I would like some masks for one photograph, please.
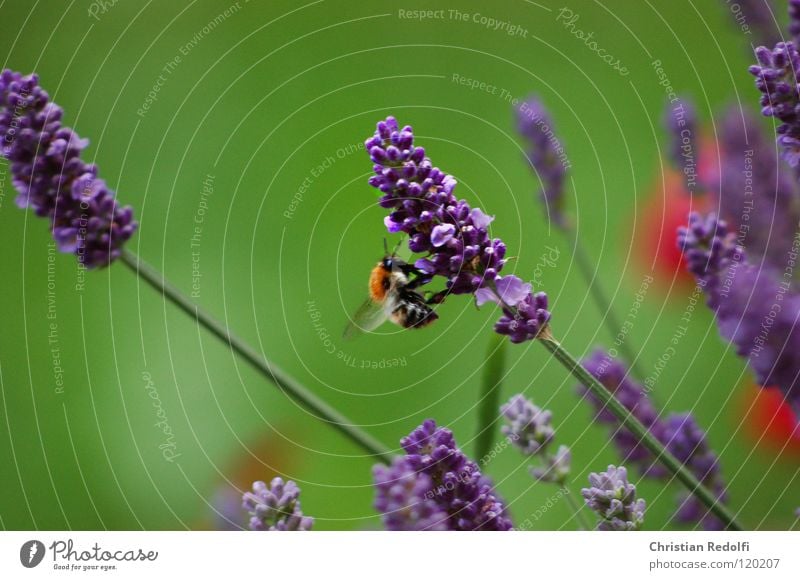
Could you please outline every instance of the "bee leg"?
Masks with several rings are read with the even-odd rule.
[[[410,290],[414,290],[431,282],[434,277],[433,274],[426,273],[418,269],[414,265],[404,263],[399,265],[402,272],[407,276],[414,276],[414,278],[407,283],[406,288]],[[426,296],[430,296],[427,302],[429,304],[438,304],[443,301],[447,293],[447,290],[431,295],[431,292],[426,292]]]
[[[430,276],[417,268],[412,264],[407,263],[397,260],[395,262],[397,266],[406,276],[413,275],[417,277],[426,276]]]
[[[406,286],[409,290],[414,290],[428,283],[432,280],[432,276],[426,276],[418,277],[408,282]]]
[[[406,265],[401,269],[406,276],[414,276],[414,279],[409,281],[407,285],[408,289],[415,289],[428,283],[433,279],[433,275],[425,273],[410,265]]]

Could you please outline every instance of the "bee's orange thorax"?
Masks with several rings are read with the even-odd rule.
[[[388,284],[390,273],[379,263],[371,272],[369,283],[369,289],[372,300],[376,302],[382,302],[385,300],[389,284]]]

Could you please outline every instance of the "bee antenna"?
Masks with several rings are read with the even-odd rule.
[[[384,245],[384,252],[387,257],[392,257],[396,256],[398,251],[402,245],[405,237],[401,237],[391,254],[389,253],[388,248],[388,243],[386,238],[383,239]]]
[[[398,241],[398,242],[394,250],[392,255],[395,256],[402,245],[402,244],[404,240],[402,236]]]

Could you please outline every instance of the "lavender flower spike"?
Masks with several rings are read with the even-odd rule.
[[[714,308],[720,304],[722,281],[728,270],[744,260],[744,250],[737,245],[734,234],[730,231],[725,221],[719,220],[715,214],[710,214],[704,218],[695,212],[691,212],[688,225],[678,228],[678,245],[687,259],[687,268],[696,278],[699,285],[703,287],[709,307]]]
[[[52,233],[60,251],[76,254],[80,263],[87,268],[106,266],[120,255],[122,246],[132,235],[137,226],[130,207],[118,208],[113,193],[97,175],[97,167],[82,161],[80,155],[89,142],[81,139],[72,129],[61,126],[62,110],[50,100],[49,96],[39,85],[37,75],[24,76],[10,70],[4,70],[0,75],[0,137],[2,145],[2,156],[9,160],[14,185],[19,193],[17,204],[22,208],[31,208],[37,216],[48,218]]]
[[[285,482],[279,477],[275,477],[268,486],[262,481],[253,482],[252,492],[245,492],[242,503],[244,509],[248,511],[251,517],[249,524],[251,530],[260,531],[309,531],[313,524],[313,518],[302,515],[299,497],[300,490],[294,481]]]
[[[393,211],[384,220],[389,233],[404,232],[409,236],[409,250],[425,255],[415,262],[415,266],[431,280],[437,275],[445,278],[446,294],[475,294],[477,304],[492,301],[502,304],[505,315],[495,327],[497,333],[510,335],[514,342],[533,339],[546,327],[549,316],[546,298],[543,294],[531,295],[529,286],[513,275],[501,276],[500,272],[505,264],[506,245],[498,238],[490,238],[488,228],[494,218],[454,196],[457,180],[432,165],[423,148],[415,146],[413,131],[410,126],[400,127],[394,117],[389,117],[378,123],[374,136],[366,140],[365,146],[374,164],[370,185],[382,192],[378,204]]]
[[[725,10],[732,18],[737,29],[753,37],[755,46],[766,44],[773,45],[782,39],[780,27],[772,10],[772,0],[738,0],[734,3],[729,0],[722,0]],[[789,0],[789,12],[792,13],[792,4],[797,0]],[[792,32],[792,24],[790,24],[790,33],[796,36],[796,32]],[[750,49],[749,40],[746,47]]]
[[[644,522],[644,515],[646,504],[645,500],[636,498],[636,486],[627,481],[627,472],[625,468],[609,465],[608,471],[600,473],[590,473],[589,480],[591,487],[582,489],[581,492],[588,507],[592,509],[600,518],[596,529],[607,531],[628,531],[639,530]]]
[[[691,216],[689,228],[679,230],[679,243],[687,256],[690,270],[704,290],[709,306],[714,310],[720,334],[735,346],[737,354],[746,358],[760,386],[778,386],[800,417],[800,308],[800,295],[785,274],[751,264],[743,250],[735,246],[735,241],[722,222],[711,216],[704,220],[698,216]]]
[[[549,114],[539,99],[534,95],[521,103],[516,110],[518,132],[527,142],[526,156],[531,166],[535,171],[542,184],[540,195],[549,216],[559,227],[565,227],[564,204],[564,184],[570,163],[568,158],[560,141],[554,132],[553,125]]]
[[[512,526],[502,501],[496,494],[491,481],[480,473],[478,466],[466,457],[456,444],[451,431],[437,427],[433,420],[427,420],[400,442],[407,454],[395,460],[391,467],[376,466],[373,471],[376,491],[375,508],[381,512],[386,529],[397,530],[508,531]]]
[[[548,309],[548,298],[545,292],[539,292],[535,294],[529,294],[513,308],[503,305],[503,316],[499,319],[494,328],[497,333],[507,335],[513,344],[535,339],[546,330],[551,315]]]
[[[434,483],[426,473],[418,473],[412,469],[405,457],[397,457],[389,467],[378,463],[373,469],[374,483],[376,490],[375,509],[380,512],[386,529],[394,531],[444,531],[448,529],[447,521],[449,516],[433,498]]]
[[[738,232],[737,244],[746,247],[749,260],[756,264],[762,261],[777,269],[782,269],[786,266],[800,218],[800,209],[796,203],[798,190],[795,171],[781,160],[773,138],[767,134],[760,119],[738,106],[730,106],[725,112],[719,124],[719,171],[707,172],[712,174],[704,186],[715,193],[718,216],[726,221],[730,230]],[[743,163],[749,167],[743,171]]]
[[[550,411],[540,409],[522,395],[518,394],[514,396],[505,404],[501,408],[501,412],[506,420],[507,424],[502,426],[502,432],[512,444],[520,450],[524,455],[531,456],[545,452],[547,447],[554,438],[555,432],[551,424],[552,415]]]
[[[646,395],[642,386],[631,378],[627,368],[605,351],[598,349],[581,362],[587,371],[591,374],[660,441],[664,442],[664,427],[652,402]],[[579,385],[578,390],[594,407],[596,420],[613,428],[613,440],[621,456],[626,463],[636,465],[642,474],[652,477],[661,477],[667,473],[653,456],[629,430],[622,428],[614,415],[590,392],[583,385]]]
[[[624,366],[602,350],[598,350],[590,357],[583,361],[585,368],[599,380],[671,453],[693,473],[697,479],[716,494],[719,501],[724,503],[727,498],[716,455],[709,448],[705,434],[690,414],[674,414],[662,420],[655,407],[645,393],[643,387],[632,379]],[[580,387],[595,407],[598,422],[609,424],[615,429],[613,435],[614,441],[626,463],[636,465],[644,477],[662,479],[668,475],[661,465],[655,462],[653,457],[628,430],[621,427],[615,417],[599,404],[598,400]],[[706,508],[693,497],[684,495],[679,498],[678,520],[683,522],[698,521],[707,529],[720,529],[723,523],[708,513]]]
[[[672,454],[691,470],[700,482],[713,491],[721,502],[725,502],[727,498],[725,484],[721,477],[718,459],[708,446],[705,432],[697,425],[691,414],[674,414],[667,418],[665,434],[667,445]],[[690,494],[683,492],[679,500],[678,521],[691,522],[699,521],[704,529],[711,531],[724,529],[724,524],[712,514]]]
[[[778,141],[783,151],[783,157],[792,167],[796,167],[800,161],[800,91],[798,87],[797,71],[800,70],[800,55],[793,42],[780,42],[771,50],[763,46],[756,49],[757,65],[751,66],[749,70],[756,78],[756,86],[762,93],[761,102],[763,115],[774,117],[782,123],[776,128],[779,134]]]

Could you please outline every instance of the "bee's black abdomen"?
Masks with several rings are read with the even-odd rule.
[[[431,323],[439,317],[426,302],[424,298],[416,292],[408,290],[401,291],[401,298],[399,306],[392,313],[392,318],[394,322],[406,328],[421,328]]]

